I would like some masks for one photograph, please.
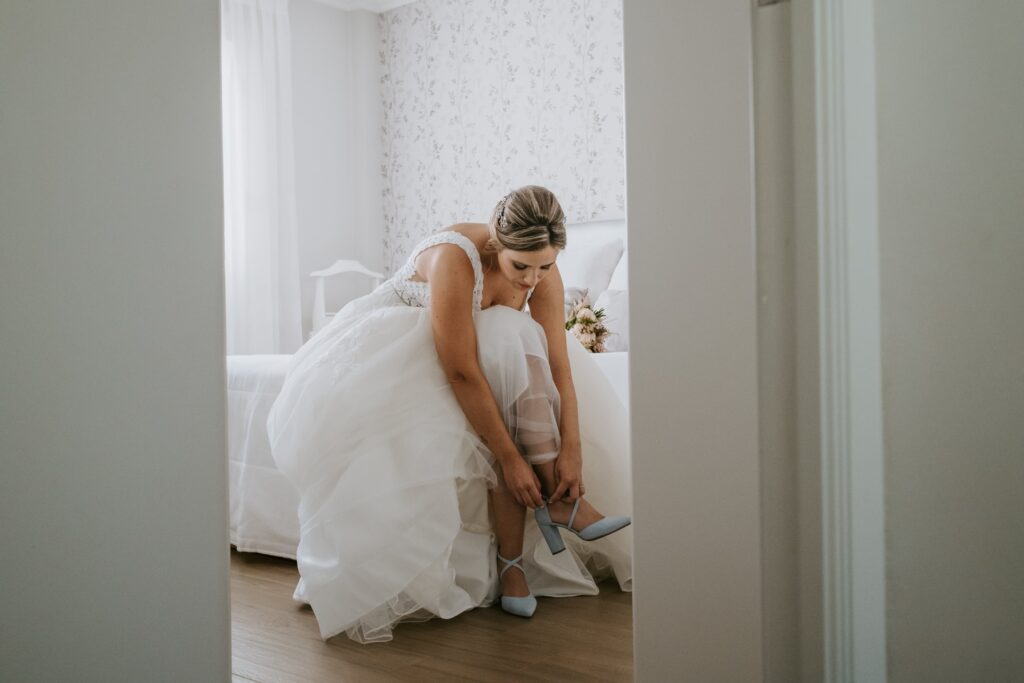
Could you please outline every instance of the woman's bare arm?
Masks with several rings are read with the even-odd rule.
[[[539,480],[522,457],[510,436],[478,360],[476,332],[472,315],[474,278],[472,265],[460,247],[453,245],[439,245],[425,252],[420,260],[421,271],[429,282],[432,326],[438,357],[459,403],[471,425],[499,461],[506,485],[518,502],[529,507],[538,507],[543,504]]]
[[[561,450],[556,463],[556,487],[551,496],[552,500],[558,500],[567,494],[570,502],[583,494],[581,443],[577,399],[569,362],[565,326],[564,299],[564,287],[556,265],[537,286],[530,300],[530,311],[532,316],[544,329],[548,347],[548,353],[552,376],[560,397],[559,427],[562,441]]]

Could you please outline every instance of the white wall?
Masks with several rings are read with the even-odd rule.
[[[381,52],[384,65],[381,94],[384,102],[385,246],[390,271],[401,265],[416,242],[446,225],[469,220],[487,221],[497,201],[513,188],[528,184],[545,185],[557,195],[570,222],[623,218],[625,205],[623,133],[622,0],[495,2],[476,0],[424,0],[381,14]]]
[[[671,0],[624,4],[628,221],[630,233],[631,367],[632,399],[632,442],[635,534],[634,653],[638,681],[761,681],[764,667],[762,616],[756,289],[751,91],[751,6],[746,3],[681,3]]]
[[[384,265],[381,157],[380,37],[377,14],[364,11],[343,11],[315,0],[291,0],[289,7],[292,34],[293,110],[295,153],[296,199],[304,335],[310,330],[314,283],[308,276],[309,272],[327,267],[340,258],[353,258],[380,272]],[[327,282],[328,310],[336,310],[344,302],[369,290],[370,280],[356,276],[344,276]]]
[[[886,473],[888,636],[890,682],[1024,681],[1024,494],[1024,124],[1024,85],[1019,72],[1024,60],[1024,3],[1008,1],[971,3],[905,0],[876,4],[883,361]]]
[[[224,416],[223,214],[221,168],[218,4],[210,1],[116,0],[88,5],[40,0],[0,4],[0,427],[0,548],[0,681],[226,681],[230,678],[226,478]]]

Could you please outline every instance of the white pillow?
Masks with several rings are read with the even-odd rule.
[[[562,278],[568,301],[570,289],[588,290],[589,300],[593,303],[606,290],[623,252],[624,247],[622,238],[615,238],[610,240],[594,243],[570,244],[557,258],[557,266]]]
[[[608,290],[628,290],[628,246],[624,250],[607,287]]]
[[[610,331],[605,340],[605,351],[609,352],[620,351],[629,351],[629,324],[628,291],[616,289],[605,290],[594,304],[594,309],[604,309],[605,314],[604,325]]]

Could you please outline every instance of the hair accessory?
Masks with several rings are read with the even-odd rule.
[[[499,202],[500,206],[496,222],[496,227],[504,227],[504,219],[505,211],[508,199],[510,198],[512,193],[510,192],[503,197]]]

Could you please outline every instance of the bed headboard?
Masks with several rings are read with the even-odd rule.
[[[566,224],[568,244],[582,243],[593,244],[607,241],[616,238],[622,238],[624,246],[627,242],[627,232],[625,219],[618,219]]]

